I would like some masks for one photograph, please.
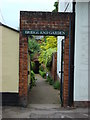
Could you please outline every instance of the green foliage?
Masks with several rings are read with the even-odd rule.
[[[35,77],[35,73],[31,70],[31,88],[37,84],[35,84],[36,80]]]
[[[46,82],[47,82],[51,85],[53,85],[54,89],[56,89],[60,90],[60,82],[58,80],[54,82],[54,80],[49,76],[48,75]]]
[[[44,67],[41,65],[40,64],[39,69],[40,71],[44,71]]]
[[[49,69],[51,66],[53,53],[57,51],[56,48],[48,48],[50,49],[46,50],[46,59],[45,63],[47,68]]]
[[[35,66],[35,62],[31,61],[31,70],[33,70],[34,72]]]
[[[53,85],[54,84],[54,80],[49,76],[48,75],[46,82],[49,82],[50,85]]]
[[[58,2],[55,2],[54,5],[55,9],[51,12],[58,12]]]
[[[57,80],[53,85],[54,89],[56,89],[60,90],[60,82]]]
[[[31,60],[33,59],[35,53],[39,53],[40,48],[40,44],[36,41],[34,37],[33,38],[29,38],[28,43],[28,49],[30,50]]]
[[[47,68],[51,66],[52,57],[53,53],[57,51],[57,38],[53,36],[49,36],[45,38],[46,40],[46,42],[43,42],[41,46],[40,47],[40,51],[39,62],[45,64],[45,65]]]
[[[39,70],[39,74],[44,78],[46,77],[46,72]]]
[[[57,38],[53,36],[49,36],[47,37],[46,38],[46,44],[45,49],[54,48],[58,47],[57,46]]]

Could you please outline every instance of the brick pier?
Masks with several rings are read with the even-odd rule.
[[[70,19],[72,24],[72,18],[73,14],[71,13],[59,13],[43,12],[35,12],[25,11],[21,11],[20,14],[20,39],[19,43],[20,47],[19,52],[19,102],[22,106],[26,106],[28,103],[28,83],[28,63],[27,59],[28,47],[27,36],[23,35],[23,30],[62,30],[66,32],[67,32],[67,36],[65,36],[65,42],[64,59],[64,78],[63,95],[63,104],[64,106],[68,106],[68,89],[69,73],[69,42],[70,38],[72,41],[72,33],[70,36],[70,29],[69,27]],[[72,26],[71,24],[71,28],[72,30]]]

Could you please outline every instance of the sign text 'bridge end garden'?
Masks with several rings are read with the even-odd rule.
[[[62,30],[22,30],[23,35],[43,35],[56,36],[66,36],[67,34],[67,32],[65,32]]]
[[[24,106],[28,104],[28,59],[27,61],[28,57],[28,37],[26,36],[31,35],[39,35],[60,36],[65,36],[64,51],[64,60],[63,58],[64,64],[64,69],[63,73],[64,77],[62,91],[63,91],[62,96],[63,99],[62,100],[63,106],[68,106],[68,98],[72,98],[73,94],[72,85],[72,80],[73,72],[72,68],[73,60],[72,61],[73,57],[72,51],[73,49],[73,43],[74,25],[74,17],[73,13],[62,13],[56,12],[58,13],[48,12],[24,11],[20,11],[20,29],[19,52],[19,101],[20,105]],[[69,92],[70,90],[70,94],[69,96]]]

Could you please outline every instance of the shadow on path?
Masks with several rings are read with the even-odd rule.
[[[52,86],[45,82],[45,79],[44,79],[38,74],[35,75],[37,80],[36,82],[36,86],[32,88],[32,89],[29,94],[29,104],[60,104],[60,97],[59,99],[60,95],[59,93],[61,93],[59,91],[54,89],[53,86]]]

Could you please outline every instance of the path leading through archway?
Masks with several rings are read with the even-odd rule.
[[[49,85],[45,80],[46,79],[44,79],[38,74],[36,74],[36,80],[37,78],[36,85],[36,86],[32,88],[32,89],[29,94],[29,104],[60,104],[60,91],[58,90],[56,90],[52,87],[54,86]]]
[[[63,75],[64,73],[63,87],[61,87],[63,92],[61,98],[63,98],[62,102],[64,107],[71,106],[73,105],[73,72],[74,66],[72,69],[73,63],[73,57],[74,57],[72,53],[73,53],[72,50],[74,50],[73,47],[73,35],[74,31],[73,27],[74,23],[74,14],[72,13],[62,13],[56,12],[58,13],[48,12],[44,12],[26,11],[21,11],[20,14],[20,33],[19,50],[19,104],[22,106],[27,106],[28,104],[28,67],[28,60],[27,62],[28,57],[27,53],[28,49],[28,36],[33,35],[42,35],[61,36],[65,36],[64,53],[64,68]],[[49,91],[47,94],[45,92],[44,95],[46,99],[46,97],[45,95],[48,95]],[[67,101],[71,101],[70,103]],[[40,96],[40,93],[39,94]]]

